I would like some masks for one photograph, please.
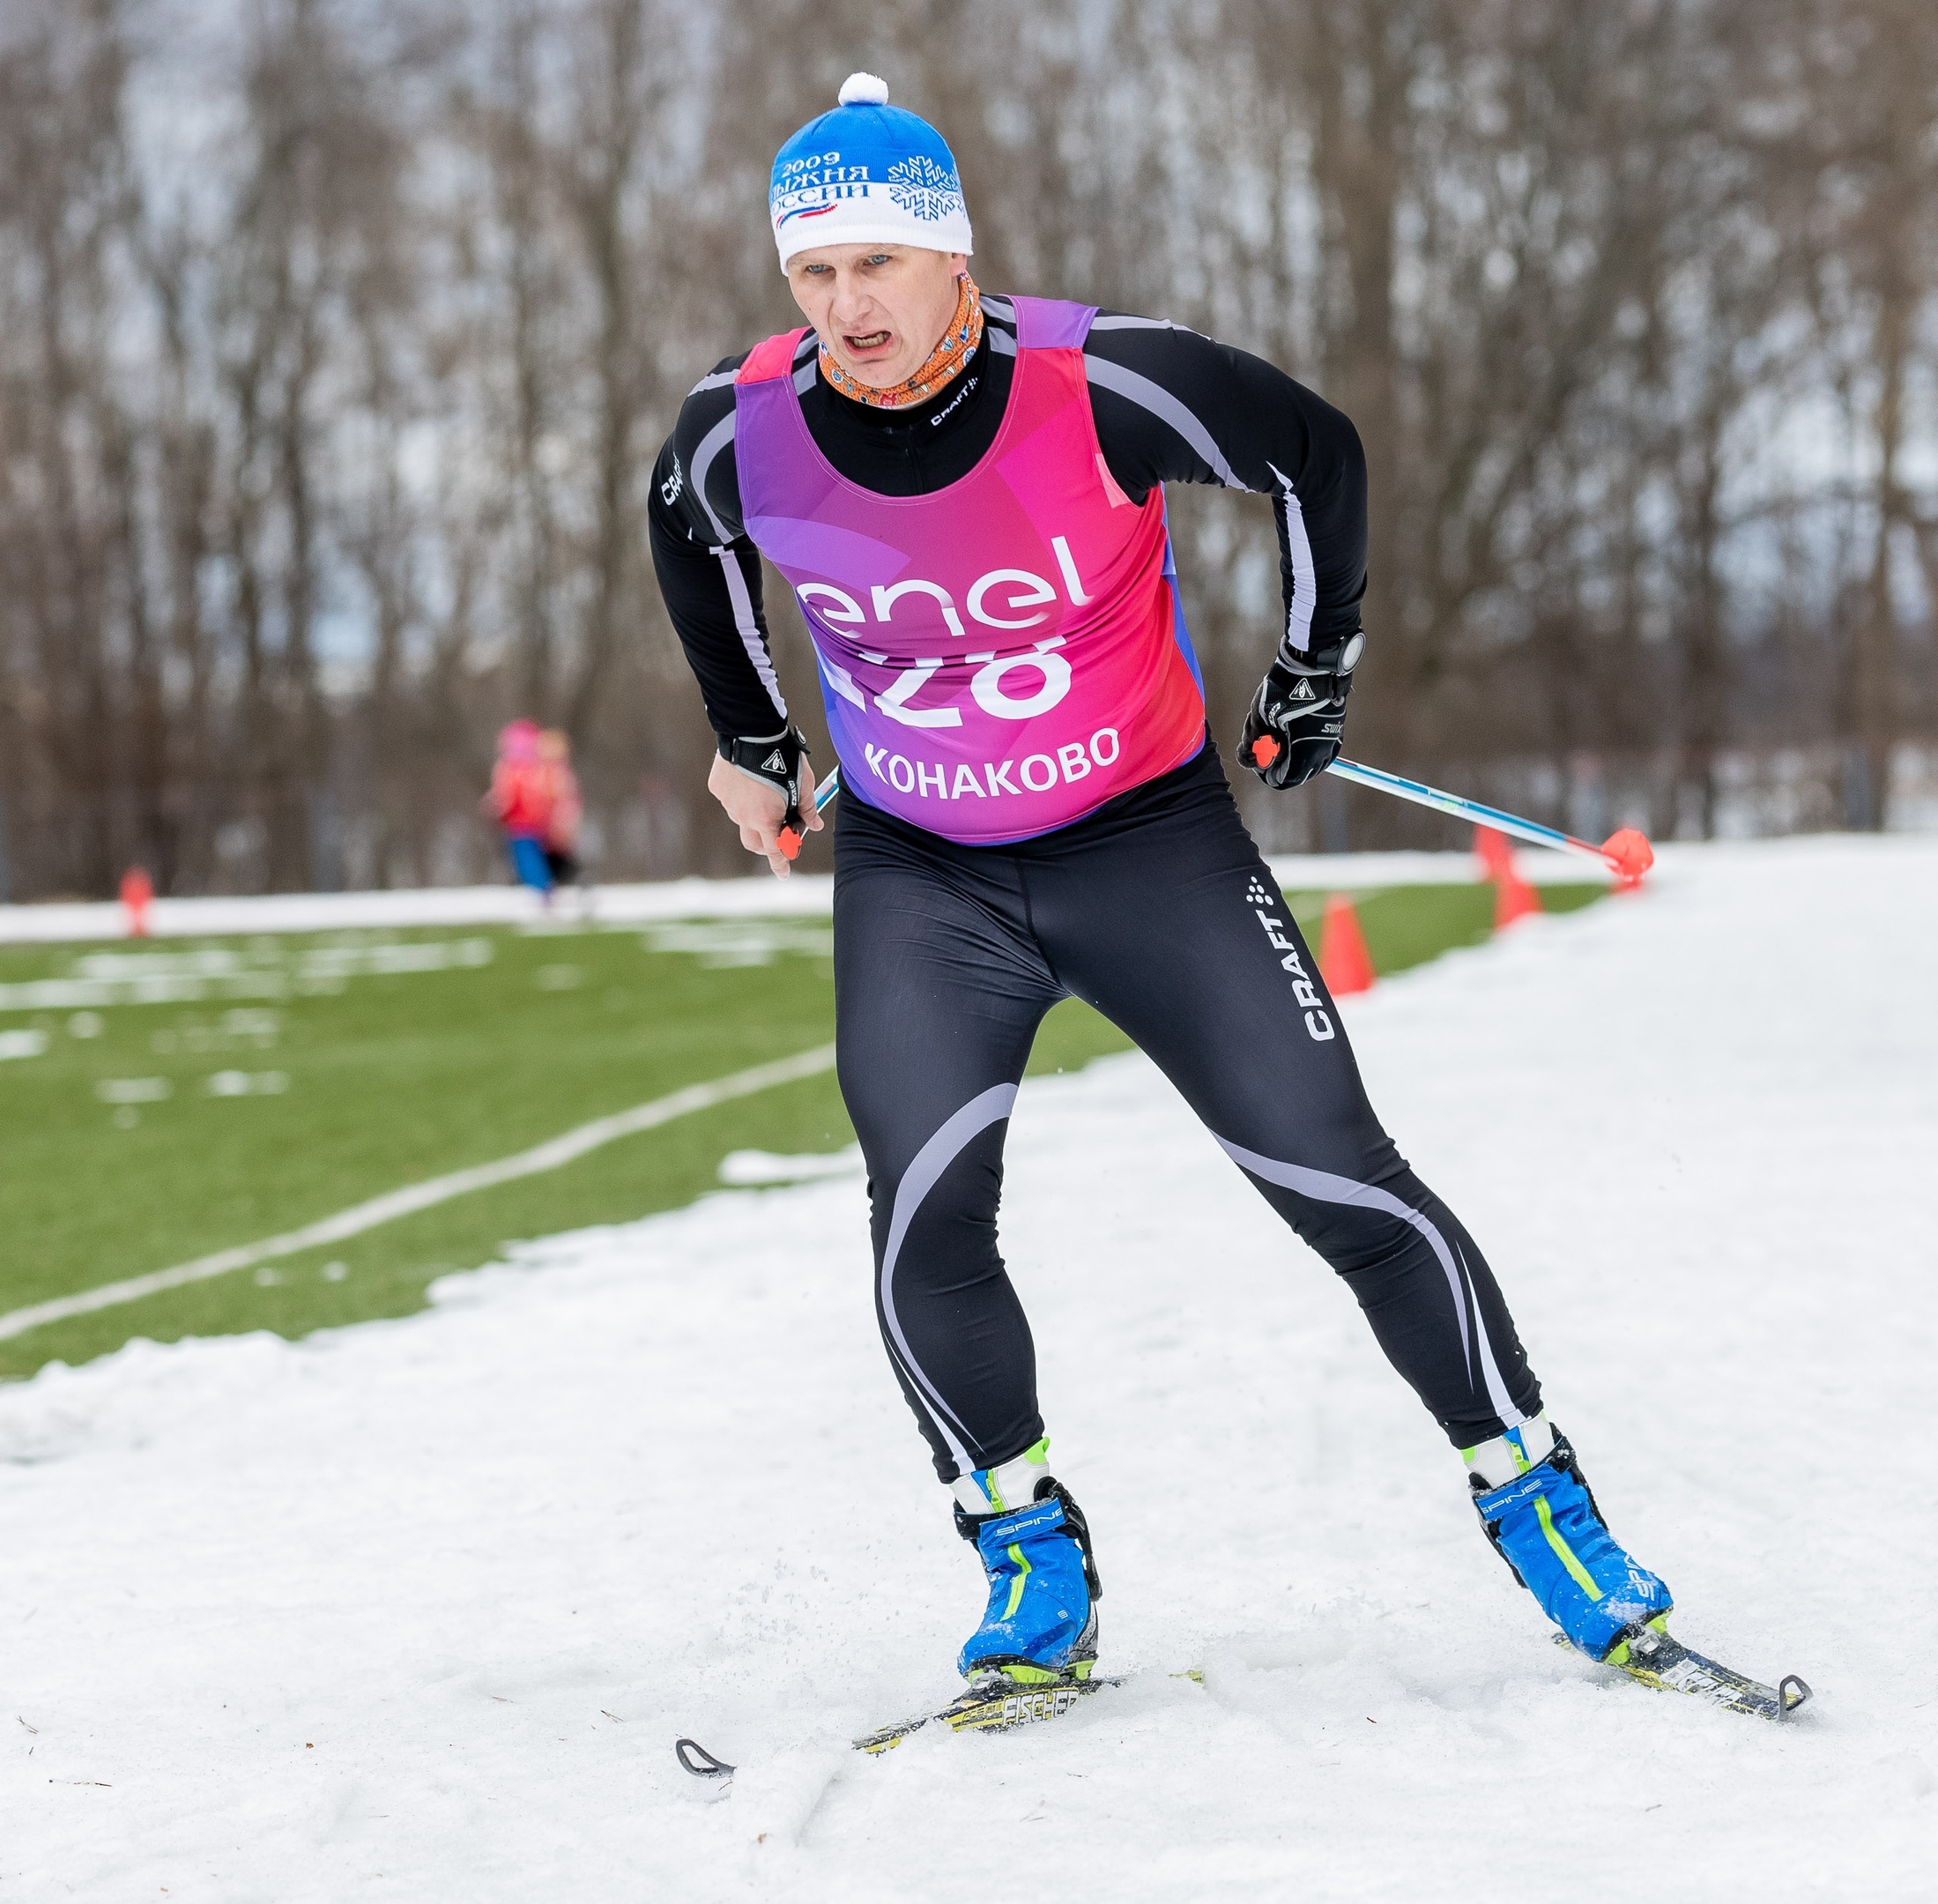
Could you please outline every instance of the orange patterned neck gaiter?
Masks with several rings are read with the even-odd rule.
[[[821,374],[835,390],[853,400],[875,407],[895,409],[918,404],[941,389],[956,375],[981,342],[984,324],[978,292],[967,271],[962,276],[959,302],[938,345],[915,373],[893,387],[879,388],[862,383],[841,368],[822,341],[818,359]]]

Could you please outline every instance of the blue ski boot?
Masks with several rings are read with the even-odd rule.
[[[956,1527],[962,1538],[976,1544],[988,1578],[991,1594],[982,1623],[959,1654],[959,1669],[973,1687],[984,1688],[1002,1679],[1033,1686],[1088,1677],[1098,1650],[1095,1603],[1101,1594],[1086,1518],[1068,1491],[1048,1472],[1046,1439],[1010,1462],[963,1476],[954,1484]]]
[[[1652,1625],[1660,1631],[1673,1602],[1666,1583],[1637,1564],[1611,1536],[1583,1477],[1570,1443],[1552,1428],[1544,1415],[1464,1454],[1477,1512],[1490,1542],[1548,1615],[1576,1647],[1596,1660],[1624,1658],[1627,1640]]]

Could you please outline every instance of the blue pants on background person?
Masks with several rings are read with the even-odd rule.
[[[553,873],[542,839],[536,835],[508,835],[507,844],[515,874],[520,881],[542,895],[549,896],[554,887]]]

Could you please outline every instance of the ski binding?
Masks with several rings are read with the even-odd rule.
[[[1064,1676],[1038,1685],[1020,1685],[999,1672],[984,1676],[948,1706],[873,1731],[854,1741],[855,1748],[873,1755],[893,1748],[916,1731],[932,1723],[946,1724],[951,1731],[1000,1731],[1052,1720],[1066,1714],[1086,1695],[1122,1682],[1108,1677]]]
[[[1774,1687],[1757,1682],[1685,1647],[1667,1633],[1665,1625],[1659,1620],[1632,1633],[1618,1642],[1601,1663],[1616,1668],[1641,1684],[1702,1699],[1728,1710],[1781,1722],[1789,1718],[1812,1696],[1810,1686],[1798,1675],[1786,1675]],[[1556,1634],[1557,1644],[1571,1646],[1564,1635]]]

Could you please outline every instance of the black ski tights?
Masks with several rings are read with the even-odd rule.
[[[1273,1207],[1351,1287],[1385,1352],[1459,1447],[1474,1445],[1539,1410],[1539,1389],[1488,1263],[1451,1211],[1414,1175],[1374,1115],[1338,1016],[1275,883],[1243,825],[1216,755],[1209,745],[1189,763],[1054,833],[1004,847],[955,845],[843,795],[837,826],[835,914],[839,1080],[869,1168],[878,1313],[889,1357],[944,1480],[1015,1457],[1042,1436],[1030,1330],[999,1251],[996,1222],[1006,1122],[1038,1021],[1064,995],[1087,1000],[1144,1049]]]

